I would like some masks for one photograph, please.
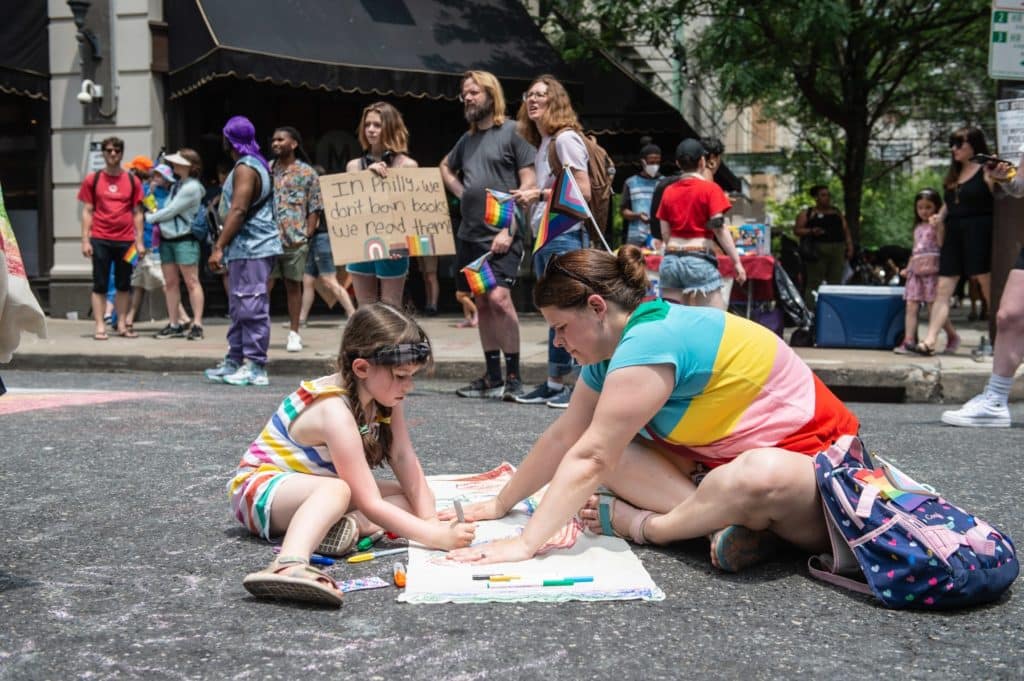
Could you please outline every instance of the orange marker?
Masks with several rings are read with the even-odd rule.
[[[404,588],[406,585],[406,573],[404,564],[400,562],[394,564],[393,569],[393,577],[395,585],[399,588]]]

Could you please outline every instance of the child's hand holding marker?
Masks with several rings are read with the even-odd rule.
[[[456,515],[443,518],[439,516],[442,540],[437,541],[438,546],[444,550],[450,550],[468,546],[473,542],[476,529],[474,524],[465,521],[465,517],[460,502],[456,501]],[[451,519],[450,523],[444,522]]]

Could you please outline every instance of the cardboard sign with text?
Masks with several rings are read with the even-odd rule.
[[[380,177],[369,170],[320,176],[320,185],[335,265],[401,256],[422,256],[455,254],[455,247],[447,200],[439,169],[435,168],[389,168],[387,177]]]

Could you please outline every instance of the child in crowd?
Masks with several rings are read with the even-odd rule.
[[[475,328],[478,324],[478,311],[471,294],[461,291],[456,291],[456,297],[458,302],[462,305],[464,317],[464,320],[455,325],[458,328]]]
[[[249,448],[227,486],[233,513],[253,533],[268,540],[284,534],[280,554],[267,569],[248,575],[242,583],[253,595],[340,605],[343,597],[332,578],[309,565],[310,554],[341,555],[352,549],[360,536],[384,529],[428,546],[447,550],[470,545],[476,531],[472,524],[436,521],[435,497],[429,488],[410,438],[401,401],[413,387],[413,375],[432,359],[428,337],[416,322],[390,305],[378,303],[359,308],[343,332],[337,373],[302,383],[299,389],[287,397]],[[398,481],[374,479],[371,469],[387,461]]]
[[[930,216],[938,213],[942,206],[942,199],[934,189],[923,189],[915,196],[915,211],[916,223],[914,228],[912,253],[907,266],[900,273],[906,280],[904,297],[906,302],[905,319],[905,334],[903,343],[893,350],[899,354],[909,354],[915,352],[918,345],[917,333],[919,308],[926,302],[930,309],[935,300],[937,290],[941,236],[929,221]],[[946,355],[954,353],[960,344],[960,338],[948,319],[943,327],[947,335]]]

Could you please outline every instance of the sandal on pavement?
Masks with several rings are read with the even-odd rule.
[[[327,556],[341,556],[350,552],[355,546],[359,539],[358,526],[355,517],[351,514],[347,514],[330,528],[317,548],[316,553]]]
[[[95,332],[92,336],[94,340],[99,341],[104,341],[109,340],[109,335],[105,332]]]
[[[921,340],[914,348],[914,353],[924,356],[932,356],[935,352],[935,348],[931,345]]]
[[[135,332],[132,326],[126,326],[125,330],[117,333],[121,337],[134,339],[139,337],[139,333]]]
[[[714,565],[725,572],[736,573],[773,557],[783,541],[771,531],[755,531],[739,525],[731,525],[711,536],[711,557]]]
[[[311,567],[306,559],[290,556],[277,558],[268,568],[244,577],[243,586],[256,598],[264,598],[290,600],[330,605],[337,607],[342,605],[343,595],[332,578],[321,570]]]

